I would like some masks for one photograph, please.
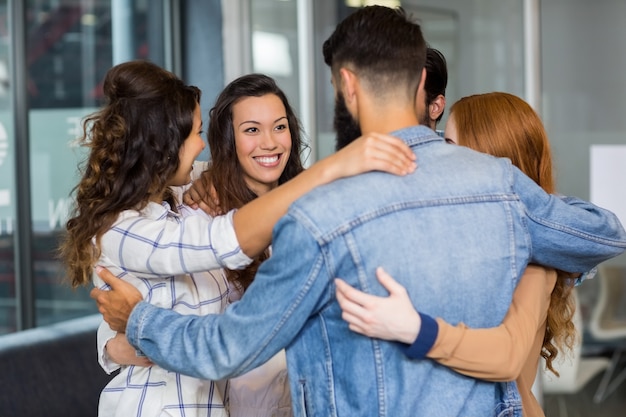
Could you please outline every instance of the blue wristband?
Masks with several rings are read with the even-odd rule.
[[[410,345],[404,345],[403,350],[405,355],[412,359],[423,359],[435,343],[438,333],[438,324],[433,317],[418,312],[422,322],[419,334],[415,341]]]

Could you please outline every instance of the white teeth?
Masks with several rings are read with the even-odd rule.
[[[259,157],[255,157],[256,160],[260,163],[265,164],[269,164],[277,162],[279,158],[277,155],[273,155],[275,156]]]

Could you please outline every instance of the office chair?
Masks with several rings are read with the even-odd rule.
[[[626,268],[621,267],[600,265],[597,279],[599,280],[599,293],[597,301],[592,311],[589,326],[589,330],[594,339],[615,346],[611,360],[592,399],[596,403],[600,403],[612,393],[620,384],[626,380],[626,367],[617,373],[623,355],[626,351],[626,307],[626,272]]]
[[[582,357],[583,326],[582,317],[580,311],[580,304],[576,289],[574,289],[573,294],[575,301],[575,310],[573,320],[578,334],[574,345],[571,352],[560,352],[553,366],[559,373],[561,377],[557,377],[549,371],[545,370],[545,362],[543,362],[543,390],[544,394],[573,394],[579,392],[593,377],[606,368],[609,364],[609,360],[604,357]]]

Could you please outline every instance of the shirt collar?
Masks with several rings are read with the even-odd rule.
[[[391,132],[390,135],[398,138],[404,141],[407,145],[412,146],[425,143],[439,141],[444,141],[444,139],[435,132],[429,128],[425,126],[421,125],[416,125]]]

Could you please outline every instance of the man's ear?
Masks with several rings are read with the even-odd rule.
[[[428,114],[429,112],[429,118],[434,121],[438,119],[440,115],[445,111],[446,100],[444,96],[440,94],[429,104]]]
[[[358,81],[355,73],[348,69],[343,66],[339,71],[341,83],[340,87],[346,101],[346,103],[351,103],[355,99],[357,88],[357,83]]]

